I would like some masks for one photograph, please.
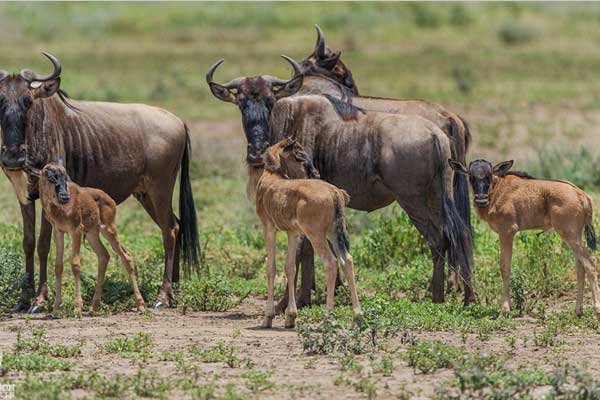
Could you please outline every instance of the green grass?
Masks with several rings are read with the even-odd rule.
[[[245,193],[244,146],[238,110],[213,98],[204,81],[204,72],[217,58],[227,59],[214,78],[222,82],[241,75],[270,74],[289,77],[288,67],[278,56],[283,53],[298,59],[310,53],[315,42],[314,23],[320,24],[331,47],[343,49],[343,60],[351,67],[361,92],[371,95],[428,98],[473,117],[474,159],[481,154],[510,158],[520,147],[511,116],[526,115],[526,145],[535,148],[547,143],[556,129],[565,141],[592,140],[591,123],[556,128],[554,118],[528,118],[541,107],[545,116],[580,111],[596,115],[600,110],[599,4],[552,4],[508,3],[492,4],[348,3],[72,4],[0,4],[0,23],[3,27],[2,69],[14,71],[29,67],[45,73],[50,65],[39,53],[46,49],[63,61],[62,87],[75,99],[142,102],[163,107],[182,117],[192,125],[194,156],[191,168],[204,257],[202,275],[179,283],[177,296],[180,312],[232,310],[249,298],[262,298],[266,292],[264,242],[258,219]],[[556,393],[586,390],[596,394],[595,380],[580,369],[545,370],[497,365],[500,355],[460,357],[463,347],[405,339],[415,333],[447,332],[484,343],[500,336],[513,348],[526,341],[542,351],[559,350],[569,333],[594,334],[600,330],[589,305],[582,319],[574,317],[575,273],[573,255],[555,234],[520,233],[515,240],[511,289],[513,313],[503,317],[498,306],[501,290],[497,235],[475,218],[475,305],[463,309],[459,295],[449,294],[447,303],[439,306],[429,301],[430,256],[428,248],[397,205],[368,214],[349,210],[348,217],[359,292],[365,317],[364,325],[352,325],[347,289],[341,288],[333,316],[324,313],[324,271],[318,262],[316,306],[299,311],[298,339],[310,357],[339,357],[345,365],[339,384],[348,384],[363,397],[375,397],[378,380],[409,362],[420,372],[451,368],[453,377],[440,388],[440,398],[523,394],[543,383]],[[170,361],[182,380],[169,383],[149,367],[130,375],[72,371],[82,350],[82,343],[52,343],[42,331],[22,332],[17,347],[4,355],[2,371],[21,376],[17,391],[23,398],[63,398],[74,389],[98,397],[154,396],[167,398],[174,389],[200,399],[257,397],[277,384],[268,369],[252,369],[254,360],[242,358],[243,349],[225,342],[178,352],[154,352],[151,337],[142,333],[114,339],[97,349],[130,362]],[[163,275],[162,242],[158,229],[134,199],[119,206],[118,223],[123,244],[133,255],[142,294],[149,304],[155,299]],[[19,208],[7,179],[0,179],[0,313],[6,312],[18,300],[24,272]],[[591,145],[583,149],[547,147],[538,153],[518,154],[517,167],[540,177],[570,179],[599,198],[600,182],[598,162]],[[104,316],[134,309],[131,286],[117,256],[112,255],[103,297]],[[222,363],[240,370],[238,386],[204,380],[200,363]],[[95,283],[96,260],[87,242],[82,248],[82,288],[85,305],[89,307]],[[72,318],[73,283],[67,267],[61,317]],[[532,337],[523,338],[512,331],[522,324],[521,316],[537,326]],[[280,272],[287,243],[281,234],[276,245]],[[402,341],[401,351],[411,354],[408,361],[387,347],[392,341]],[[54,249],[50,249],[49,282],[52,302]],[[283,292],[283,282],[277,281],[277,295]],[[31,368],[35,374],[23,376]]]

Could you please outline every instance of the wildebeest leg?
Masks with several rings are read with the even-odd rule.
[[[117,228],[115,224],[110,224],[102,229],[102,233],[109,242],[114,251],[119,255],[122,263],[128,274],[133,290],[137,308],[139,312],[143,312],[145,309],[145,302],[139,290],[134,268],[132,264],[133,260],[131,256],[125,248],[120,243],[118,237]]]
[[[353,315],[355,322],[362,317],[362,313],[356,289],[354,271],[353,265],[353,261],[352,257],[348,254],[345,259],[344,266],[344,272],[346,279],[348,283],[348,287],[350,291],[353,311]]]
[[[98,265],[97,278],[94,295],[92,301],[92,312],[95,313],[99,310],[105,278],[105,275],[110,256],[108,252],[102,243],[99,236],[99,229],[97,228],[85,234],[89,243],[97,257],[98,261]]]
[[[37,297],[31,309],[31,313],[35,313],[42,312],[48,297],[47,276],[47,261],[51,243],[52,231],[52,226],[45,217],[45,213],[42,212],[40,231],[37,247],[40,266],[40,279],[37,293]]]
[[[264,234],[267,251],[267,290],[268,290],[266,307],[264,320],[262,324],[263,328],[272,328],[272,321],[275,315],[274,304],[274,283],[276,275],[276,232],[274,228],[270,226],[268,227],[264,227]]]
[[[426,198],[419,198],[403,199],[399,197],[398,202],[402,208],[406,211],[412,223],[427,241],[431,251],[432,256],[433,270],[430,288],[432,293],[432,301],[435,303],[444,303],[444,298],[445,257],[447,249],[442,236],[439,220],[440,215],[439,208],[432,207],[432,209],[428,207],[429,200]]]
[[[296,284],[299,272],[301,276],[301,285],[296,294],[296,302],[297,308],[301,308],[310,305],[311,301],[311,292],[315,287],[314,260],[314,250],[309,240],[303,235],[298,251],[296,261],[296,274],[294,282]],[[286,309],[289,297],[288,292],[288,288],[286,287],[283,297],[275,309],[277,314],[283,313]]]
[[[506,313],[510,312],[510,276],[511,268],[512,252],[514,233],[510,232],[500,234],[500,247],[501,269],[501,273],[503,281],[503,295],[501,307],[502,312]]]
[[[26,311],[29,307],[31,300],[34,297],[35,291],[34,260],[35,248],[35,221],[36,217],[35,212],[35,202],[31,202],[24,205],[20,203],[20,206],[24,231],[23,232],[23,240],[22,244],[25,256],[26,278],[26,283],[22,290],[19,301],[14,307],[12,311],[19,312]]]
[[[172,287],[173,269],[176,243],[179,230],[179,225],[172,209],[171,203],[171,199],[163,199],[167,196],[154,195],[147,193],[136,194],[136,198],[141,204],[156,224],[161,228],[165,258],[165,264],[163,276],[163,281],[155,307],[170,306],[175,306]]]
[[[297,315],[297,311],[295,295],[296,262],[297,251],[301,241],[301,237],[297,233],[288,232],[288,245],[285,269],[289,299],[286,315],[285,324],[285,328],[294,328]]]
[[[62,302],[61,296],[62,282],[62,278],[64,262],[64,233],[57,231],[55,233],[55,245],[56,249],[55,264],[55,299],[52,313],[54,317],[58,317],[59,308]]]
[[[76,317],[81,318],[82,314],[83,302],[81,294],[81,275],[80,277],[81,267],[80,254],[81,238],[82,234],[80,228],[72,233],[72,260],[71,265],[74,278],[74,310]]]

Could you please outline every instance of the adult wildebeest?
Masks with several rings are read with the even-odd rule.
[[[320,28],[316,24],[317,40],[312,53],[299,62],[299,71],[304,77],[302,86],[296,95],[317,94],[327,94],[366,110],[377,111],[409,115],[418,115],[431,121],[444,131],[450,140],[453,157],[466,163],[466,156],[471,140],[471,136],[467,123],[459,116],[449,111],[440,105],[426,100],[402,100],[378,97],[360,96],[359,91],[351,71],[341,59],[341,52],[332,50],[326,46],[324,36]],[[309,243],[304,243],[299,259],[302,263],[302,283],[298,297],[300,305],[308,303],[310,299],[310,290],[314,275],[313,255]],[[465,177],[457,175],[454,180],[454,197],[459,213],[470,232],[471,228],[467,181]],[[448,288],[459,287],[454,262],[451,262],[448,280]],[[287,303],[287,290],[283,299],[277,308],[282,311]]]
[[[206,78],[212,92],[218,99],[236,104],[242,113],[242,121],[248,144],[246,160],[250,166],[259,165],[266,147],[286,137],[296,138],[304,147],[325,180],[347,191],[351,198],[349,206],[356,209],[370,211],[386,206],[395,201],[405,210],[419,231],[427,240],[431,250],[434,267],[432,282],[434,302],[442,302],[444,298],[444,264],[447,250],[451,260],[458,260],[465,285],[465,303],[469,303],[473,296],[471,280],[471,235],[459,214],[451,191],[453,175],[443,156],[452,152],[449,139],[435,124],[421,117],[361,110],[332,96],[291,96],[302,87],[303,78],[296,63],[286,57],[296,72],[291,80],[287,81],[269,76],[241,77],[224,84],[214,83],[213,74],[223,60],[216,63],[208,70]]]
[[[494,166],[486,160],[476,160],[470,163],[468,168],[460,162],[449,160],[450,165],[456,171],[468,177],[474,193],[474,203],[477,215],[488,224],[500,236],[500,254],[503,285],[502,311],[510,312],[510,276],[513,240],[516,233],[520,231],[536,229],[547,231],[554,229],[573,251],[576,261],[578,294],[576,308],[577,316],[583,315],[583,300],[584,278],[586,274],[590,284],[596,317],[600,319],[600,300],[595,263],[593,258],[582,242],[584,234],[589,248],[595,250],[597,246],[597,239],[593,224],[593,204],[590,196],[570,182],[566,181],[536,179],[523,172],[510,170],[513,164],[512,160],[499,163]]]
[[[69,100],[60,89],[61,63],[49,53],[42,53],[53,63],[54,71],[46,76],[41,76],[28,69],[16,74],[0,71],[0,125],[2,132],[2,146],[0,157],[3,170],[12,183],[20,202],[24,228],[23,246],[25,251],[28,294],[34,291],[35,201],[38,196],[35,183],[37,178],[26,172],[26,166],[41,168],[48,163],[63,157],[67,172],[74,182],[82,186],[99,188],[109,194],[118,204],[133,194],[140,202],[157,225],[161,228],[165,255],[164,277],[157,304],[172,305],[172,278],[178,279],[178,261],[180,247],[186,266],[197,266],[199,257],[197,225],[189,175],[190,141],[187,127],[181,119],[162,109],[140,104],[121,104]],[[38,253],[40,260],[40,281],[37,298],[32,306],[32,312],[38,311],[47,298],[46,268],[52,228],[42,213]],[[178,172],[180,168],[180,220],[175,216],[172,206],[172,196]]]

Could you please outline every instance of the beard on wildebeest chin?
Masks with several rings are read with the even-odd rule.
[[[274,99],[264,97],[259,99],[247,99],[240,103],[239,106],[242,113],[242,121],[247,140],[247,155],[246,160],[249,165],[255,165],[262,164],[262,157],[269,145],[268,139],[269,129],[269,120],[271,111],[275,102]]]

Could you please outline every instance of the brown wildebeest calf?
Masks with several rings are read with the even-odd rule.
[[[63,165],[47,164],[41,171],[37,170],[32,173],[39,176],[39,191],[43,209],[55,232],[56,257],[55,266],[55,300],[52,314],[57,315],[61,302],[61,290],[63,266],[64,244],[64,234],[69,233],[72,238],[72,270],[75,280],[75,314],[81,318],[83,304],[80,287],[80,275],[81,265],[79,257],[82,234],[84,234],[98,258],[98,272],[96,285],[92,303],[92,311],[97,311],[100,304],[105,275],[109,259],[109,254],[99,238],[100,232],[108,240],[114,250],[120,257],[129,275],[133,288],[136,304],[140,312],[144,310],[144,301],[139,291],[135,274],[132,264],[132,257],[119,242],[115,220],[117,211],[115,201],[103,191],[98,189],[81,187],[70,180]]]
[[[576,312],[579,317],[583,312],[582,304],[583,300],[584,274],[589,278],[596,315],[600,319],[600,303],[595,265],[593,258],[583,244],[582,235],[584,231],[587,243],[592,250],[596,249],[596,237],[592,218],[593,210],[592,199],[583,191],[570,182],[557,180],[546,180],[536,179],[523,172],[510,171],[514,161],[504,161],[494,166],[486,160],[477,160],[470,163],[468,169],[461,163],[449,159],[450,166],[457,172],[468,175],[474,194],[474,203],[478,216],[487,223],[500,237],[501,269],[503,281],[503,290],[502,311],[510,312],[509,287],[513,239],[516,233],[523,230],[540,229],[547,231],[553,228],[571,248],[576,259],[578,290]]]
[[[258,181],[256,188],[256,207],[257,213],[262,222],[268,254],[267,266],[268,286],[268,297],[263,327],[270,328],[275,315],[274,296],[274,281],[276,273],[276,231],[285,231],[288,235],[288,250],[285,269],[289,293],[285,324],[285,328],[294,328],[297,314],[294,286],[296,270],[296,256],[303,234],[308,238],[326,267],[327,294],[326,308],[332,311],[334,304],[334,294],[338,262],[343,265],[351,295],[354,318],[359,318],[361,314],[360,306],[355,286],[352,257],[349,253],[349,240],[345,220],[344,206],[349,202],[348,193],[324,181],[316,179],[289,179],[300,174],[299,170],[306,168],[306,178],[315,175],[312,163],[300,144],[291,139],[285,139],[267,149],[264,158],[264,170]]]

